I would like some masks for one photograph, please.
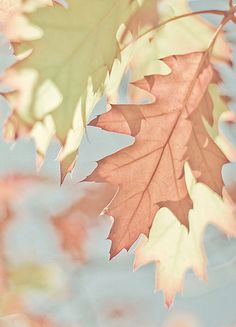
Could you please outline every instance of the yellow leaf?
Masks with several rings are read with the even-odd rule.
[[[131,62],[132,78],[134,80],[140,79],[147,75],[160,73],[161,71],[160,63],[158,59],[166,57],[171,55],[184,54],[197,51],[203,51],[207,49],[209,43],[215,32],[216,28],[204,19],[197,15],[172,21],[156,30],[154,30],[150,33],[148,35],[151,40],[147,46],[147,38],[143,38],[137,41],[136,51]],[[159,2],[159,8],[160,24],[173,17],[191,12],[188,6],[188,0],[164,0]],[[226,40],[222,32],[217,39],[213,53],[213,59],[218,61],[231,62],[231,49],[229,44]]]
[[[104,85],[109,74],[112,70],[114,60],[120,56],[120,49],[116,36],[119,28],[140,6],[137,0],[125,0],[121,1],[113,0],[95,0],[91,1],[83,0],[68,0],[68,10],[59,5],[43,7],[28,15],[31,24],[38,28],[37,39],[28,43],[27,49],[32,49],[32,54],[16,65],[17,75],[13,74],[8,80],[14,79],[14,87],[24,85],[25,103],[21,104],[21,120],[26,123],[30,121],[30,129],[35,128],[35,122],[45,125],[45,117],[50,116],[53,121],[53,125],[36,139],[36,143],[40,142],[43,150],[47,147],[54,131],[64,147],[59,156],[66,174],[69,167],[73,167],[75,156],[83,134],[87,119],[95,103],[104,90]],[[32,82],[30,85],[23,83],[30,74]],[[23,52],[26,48],[24,43],[23,47],[17,47],[17,52]]]
[[[138,40],[121,52],[117,39],[123,35],[120,31],[122,24],[127,23],[127,27],[136,37],[137,31],[142,32],[146,27],[155,25],[157,19],[165,20],[167,16],[177,15],[189,12],[186,0],[163,0],[164,7],[152,15],[147,15],[151,8],[155,8],[155,0],[125,0],[121,1],[111,0],[96,0],[92,1],[82,0],[68,0],[68,10],[60,6],[38,8],[35,12],[26,15],[31,23],[27,28],[29,35],[23,33],[25,39],[36,39],[17,48],[18,53],[28,49],[34,51],[27,58],[18,63],[8,75],[8,82],[19,91],[20,96],[12,97],[13,106],[15,111],[6,125],[5,132],[6,137],[16,137],[22,133],[29,133],[34,137],[38,151],[43,157],[54,134],[60,139],[62,146],[58,158],[61,163],[61,174],[62,180],[67,172],[73,169],[78,148],[84,133],[87,120],[95,104],[104,91],[111,101],[115,99],[117,88],[126,67],[131,61],[132,79],[139,79],[146,75],[166,71],[158,59],[169,55],[202,50],[206,48],[214,32],[214,28],[201,18],[194,16],[175,21]],[[230,62],[230,51],[229,46],[222,33],[217,40],[213,54],[215,59]],[[31,12],[36,7],[51,3],[51,0],[27,0],[24,11]],[[133,17],[137,17],[136,27]],[[153,39],[149,41],[150,34]]]
[[[221,198],[206,186],[200,183],[193,183],[190,171],[188,168],[188,185],[191,198],[194,204],[194,209],[189,212],[189,232],[184,226],[180,224],[175,216],[166,208],[161,209],[156,216],[150,232],[149,239],[146,238],[142,240],[136,249],[134,267],[137,268],[154,261],[157,265],[156,286],[157,289],[162,289],[165,295],[165,302],[170,307],[177,292],[181,292],[185,273],[187,270],[192,269],[200,279],[206,279],[206,257],[204,249],[203,240],[205,228],[209,224],[214,224],[229,236],[236,236],[236,221],[231,208],[223,202]]]

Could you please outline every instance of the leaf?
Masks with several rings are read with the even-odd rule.
[[[149,33],[149,42],[147,42],[147,38],[143,38],[136,42],[136,51],[133,52],[133,56],[130,63],[131,69],[131,79],[134,80],[140,79],[147,75],[159,73],[163,70],[163,64],[158,60],[168,56],[206,50],[210,41],[215,33],[216,28],[206,20],[199,15],[192,16],[173,21],[160,28]],[[187,0],[166,0],[158,2],[159,24],[173,17],[191,12]],[[230,45],[226,39],[224,33],[220,33],[215,44],[212,55],[213,60],[219,62],[225,62],[230,64],[232,61],[232,50]]]
[[[137,268],[151,262],[155,262],[157,266],[156,283],[156,289],[163,289],[166,304],[170,307],[177,292],[182,292],[184,276],[188,269],[192,269],[200,279],[206,280],[207,276],[206,267],[207,260],[203,244],[204,236],[204,232],[208,224],[214,224],[225,233],[229,236],[236,236],[236,221],[228,204],[223,202],[219,196],[211,191],[208,187],[200,183],[195,183],[191,182],[190,196],[194,204],[194,209],[189,212],[189,232],[181,225],[173,214],[168,209],[164,208],[159,211],[156,216],[150,232],[149,239],[145,238],[139,244],[135,252],[135,258],[134,267]],[[189,170],[186,177],[190,180],[191,174]]]
[[[29,35],[32,30],[30,30],[25,17],[24,16],[25,13],[31,11],[36,8],[48,5],[52,6],[54,1],[63,4],[63,0],[0,0],[0,31],[12,42],[19,42],[23,39]]]
[[[82,138],[86,121],[98,97],[102,93],[104,81],[108,71],[112,73],[111,89],[114,93],[114,79],[116,88],[124,70],[133,55],[127,55],[125,50],[122,54],[122,65],[111,66],[120,55],[120,50],[115,37],[117,31],[121,24],[127,22],[127,29],[123,32],[127,35],[127,30],[131,30],[134,36],[145,27],[155,25],[158,17],[155,0],[144,0],[139,7],[138,0],[118,2],[114,4],[120,8],[120,15],[117,15],[116,8],[109,14],[111,18],[92,33],[92,37],[87,38],[83,51],[79,48],[79,55],[74,61],[64,65],[56,79],[52,77],[56,62],[68,55],[71,49],[86,33],[86,29],[96,23],[96,18],[113,3],[100,5],[104,0],[99,0],[95,3],[87,5],[85,0],[71,3],[66,11],[59,7],[38,9],[34,14],[26,15],[35,26],[34,31],[29,32],[29,26],[23,28],[23,39],[42,38],[29,43],[28,48],[33,48],[33,54],[19,65],[15,67],[7,79],[13,87],[24,93],[22,97],[13,100],[14,113],[6,125],[5,132],[5,137],[12,138],[30,133],[35,139],[38,151],[43,157],[55,132],[64,146],[58,157],[61,163],[61,175],[62,181],[68,171],[73,169],[78,148]],[[171,32],[169,27],[157,31],[154,41],[146,45],[139,42],[141,48],[132,51],[136,58],[136,70],[133,79],[138,70],[141,76],[147,73],[156,72],[156,59],[174,53],[181,53],[205,49],[215,29],[203,20],[196,17],[191,17],[171,24]],[[230,61],[230,49],[222,34],[218,38],[213,56],[221,60]],[[86,53],[91,47],[90,56],[94,52],[93,45],[100,45],[98,35],[106,43],[100,52],[98,58],[94,58],[94,63],[100,70],[95,72],[90,64],[85,64],[89,57]],[[178,14],[189,11],[185,0],[175,1],[170,2]],[[43,4],[51,4],[50,0],[41,0],[37,1],[27,0],[30,4],[24,6],[23,12]],[[76,38],[65,37],[72,31],[67,28],[75,16],[79,17],[75,28]],[[173,36],[172,29],[176,30],[175,26],[177,26],[181,41],[186,38],[186,42],[173,42]],[[65,81],[69,74],[67,67],[72,65],[74,67],[70,85]],[[56,33],[49,26],[62,28],[63,33]],[[22,28],[21,23],[12,28],[17,32]],[[201,37],[195,38],[191,33],[192,28]],[[96,15],[82,15],[81,12],[96,12]],[[106,33],[108,25],[112,32],[108,38]],[[113,14],[119,17],[118,21],[113,19]],[[102,62],[104,51],[106,61]],[[82,25],[81,33],[76,33]],[[123,9],[129,5],[130,10]],[[23,48],[17,46],[18,52]],[[67,86],[71,91],[68,95]],[[79,68],[80,74],[75,74]],[[97,5],[100,10],[95,10]],[[21,14],[21,19],[26,18]],[[147,40],[149,35],[142,40]],[[137,55],[142,53],[142,58]],[[80,21],[86,21],[80,25]],[[180,51],[176,47],[182,47]],[[90,17],[87,22],[86,17]],[[67,115],[65,120],[65,110]]]
[[[200,16],[192,16],[179,20],[173,21],[160,30],[158,33],[160,40],[156,39],[157,50],[159,56],[162,57],[174,54],[182,54],[195,51],[203,51],[207,49],[209,43],[215,32],[216,28],[205,19]],[[213,52],[213,57],[215,60],[228,62],[230,64],[231,62],[232,50],[223,33],[221,33],[216,42]],[[174,13],[171,17],[191,12],[187,0],[164,0],[164,4],[169,5]],[[167,18],[163,17],[161,21],[165,20]]]
[[[156,0],[145,0],[137,11],[132,15],[130,17],[126,23],[126,28],[123,33],[120,41],[122,44],[127,36],[128,32],[131,32],[132,35],[135,40],[143,29],[145,26],[145,28],[158,25],[159,18],[158,9],[158,1]]]
[[[15,27],[16,21],[18,18],[21,12],[22,6],[22,1],[20,0],[1,0],[0,3],[0,31],[6,35],[6,36],[12,40],[16,38],[16,32]]]
[[[112,105],[111,110],[92,121],[91,125],[109,131],[131,135],[135,137],[135,143],[128,147],[99,161],[98,166],[85,181],[108,182],[119,186],[119,190],[108,209],[108,214],[115,218],[109,237],[112,241],[111,257],[115,256],[124,248],[128,250],[141,234],[148,235],[154,218],[158,210],[162,207],[167,207],[175,214],[181,223],[188,226],[188,212],[193,206],[187,190],[184,172],[184,163],[188,160],[197,180],[206,183],[221,196],[223,184],[221,174],[221,167],[227,160],[223,154],[208,135],[203,125],[201,115],[208,117],[212,115],[212,104],[209,97],[208,88],[213,76],[213,71],[206,53],[191,53],[192,54],[168,57],[162,60],[171,70],[170,75],[153,75],[135,83],[138,87],[151,93],[155,98],[153,103],[141,105]],[[195,124],[199,125],[196,129]]]
[[[120,26],[139,8],[138,2],[134,0],[115,1],[97,0],[90,2],[86,0],[69,0],[67,10],[60,6],[42,8],[29,15],[30,22],[39,29],[38,33],[41,37],[28,43],[28,48],[34,51],[24,60],[19,62],[13,72],[13,79],[18,79],[18,83],[13,81],[15,87],[24,85],[25,78],[30,78],[30,87],[24,87],[27,94],[23,109],[21,108],[21,119],[30,129],[34,128],[33,135],[40,139],[42,152],[44,153],[54,133],[60,139],[63,148],[59,156],[62,166],[62,180],[68,171],[72,169],[77,151],[83,134],[87,119],[99,95],[103,94],[105,80],[112,70],[114,60],[120,56],[120,50],[116,35]],[[16,47],[18,53],[24,51],[25,47]],[[16,99],[14,106],[19,107]]]
[[[106,185],[100,185],[95,187],[87,186],[84,195],[76,201],[68,208],[64,211],[57,215],[52,221],[53,225],[54,225],[61,240],[62,245],[63,249],[69,252],[74,260],[78,260],[82,262],[86,261],[84,250],[85,245],[88,235],[89,227],[93,224],[97,222],[96,217],[98,217],[105,207],[108,205],[115,193],[115,188],[110,185],[104,184]]]

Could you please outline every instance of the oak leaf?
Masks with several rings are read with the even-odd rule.
[[[206,268],[207,260],[204,247],[204,233],[207,226],[211,224],[216,226],[228,236],[236,236],[236,221],[233,215],[232,208],[215,193],[210,190],[206,185],[194,182],[189,168],[186,173],[190,190],[190,195],[193,202],[194,206],[189,215],[190,226],[189,227],[189,232],[181,225],[173,214],[168,209],[164,208],[159,211],[156,216],[150,232],[149,239],[145,237],[139,244],[135,252],[135,258],[134,267],[135,269],[151,262],[155,262],[157,266],[156,281],[156,289],[162,289],[165,296],[165,301],[168,306],[171,305],[177,292],[182,291],[185,273],[190,269],[194,271],[199,278],[203,280],[207,280],[207,272]]]
[[[136,51],[133,52],[133,56],[130,61],[131,71],[131,79],[134,80],[140,79],[147,75],[159,73],[163,70],[163,63],[158,60],[160,59],[175,54],[184,54],[199,51],[203,51],[206,49],[216,30],[215,26],[211,24],[205,19],[199,15],[195,15],[172,21],[157,29],[153,29],[147,36],[149,38],[144,37],[136,42]],[[187,0],[164,0],[158,2],[159,25],[160,25],[167,20],[179,15],[185,14],[191,12]],[[220,32],[212,53],[213,61],[231,63],[232,61],[232,49],[223,32]]]
[[[0,0],[0,31],[13,43],[17,42],[21,42],[25,38],[29,38],[29,34],[31,33],[25,14],[40,7],[43,7],[47,5],[52,6],[54,1],[60,3],[62,6],[67,4],[62,0]]]
[[[16,46],[17,53],[23,53],[26,49],[32,49],[32,53],[13,68],[13,72],[8,79],[16,87],[24,85],[26,102],[22,108],[22,102],[18,103],[17,96],[13,101],[13,108],[18,108],[21,122],[28,126],[35,138],[40,139],[38,149],[40,153],[44,154],[53,135],[58,137],[63,147],[59,157],[61,163],[62,177],[73,168],[77,151],[83,134],[87,119],[94,105],[103,91],[107,77],[111,72],[115,59],[119,59],[121,52],[117,38],[117,31],[140,6],[137,0],[112,1],[100,0],[91,1],[83,0],[68,0],[68,9],[58,5],[51,7],[47,6],[39,9],[27,16],[31,24],[39,31],[34,40]]]
[[[209,43],[215,32],[216,27],[200,15],[189,16],[189,17],[173,21],[159,30],[158,34],[160,38],[159,43],[156,37],[156,50],[161,58],[173,54],[182,54],[197,51],[203,51],[207,48]],[[232,49],[223,32],[222,31],[217,39],[213,51],[213,59],[219,61],[224,61],[228,63],[232,63]],[[166,19],[191,12],[188,0],[164,0],[163,2],[172,9],[172,14]],[[161,10],[159,10],[161,22],[166,20],[165,14],[161,18]]]
[[[86,120],[99,96],[103,91],[106,74],[112,70],[114,74],[113,80],[117,80],[115,90],[126,67],[132,60],[131,52],[136,55],[132,65],[133,79],[137,72],[142,76],[147,73],[156,72],[155,65],[157,59],[173,53],[182,53],[205,49],[215,29],[199,17],[191,17],[171,23],[171,27],[166,27],[152,34],[153,42],[148,42],[148,46],[142,42],[138,42],[139,46],[130,49],[128,56],[126,51],[120,51],[120,46],[117,41],[116,34],[121,24],[126,23],[125,35],[129,29],[135,37],[145,26],[155,26],[159,15],[158,2],[154,0],[109,2],[97,1],[90,4],[86,0],[81,1],[68,1],[68,9],[66,10],[57,6],[53,8],[46,7],[31,14],[22,11],[20,19],[29,18],[30,22],[35,25],[36,36],[26,35],[26,39],[40,38],[28,43],[28,48],[33,48],[33,54],[13,68],[8,80],[19,92],[23,92],[23,97],[13,99],[12,107],[14,111],[5,127],[5,137],[12,138],[17,137],[22,134],[30,134],[36,140],[37,150],[43,157],[54,134],[60,139],[63,147],[58,157],[61,163],[62,180],[68,171],[73,169],[78,148],[80,144],[84,131]],[[230,61],[230,49],[222,34],[220,34],[212,57],[225,61]],[[170,2],[177,14],[185,13],[189,10],[185,0],[178,1],[174,0]],[[89,36],[78,51],[74,52],[73,60],[64,60],[80,41],[87,32]],[[97,20],[96,19],[111,8],[106,21],[96,26]],[[40,3],[51,4],[51,0],[40,0],[36,1],[28,0],[31,5]],[[120,68],[117,60],[115,69],[113,65],[114,59],[121,57],[122,64]],[[99,55],[95,59],[93,46],[97,46]],[[70,86],[66,81],[69,75],[70,66],[73,72],[70,76]],[[16,46],[17,52],[25,50],[25,46]],[[11,25],[16,33],[20,30],[20,26]],[[173,30],[178,30],[178,36],[181,41],[176,42],[176,36]],[[77,23],[71,27],[70,23],[77,17]],[[194,34],[199,35],[198,39],[190,32],[194,27]],[[149,40],[149,34],[141,40]],[[90,55],[93,59],[91,65],[89,59]],[[113,81],[110,88],[113,94]],[[62,32],[54,33],[59,28]],[[108,27],[110,29],[108,38],[107,31]],[[142,58],[136,54],[142,53]],[[101,52],[99,46],[103,44]],[[67,63],[61,66],[62,61]],[[56,73],[59,66],[60,72]],[[66,1],[60,1],[63,5]],[[187,42],[181,42],[184,38]],[[79,70],[79,74],[75,73]]]
[[[212,103],[207,90],[213,76],[213,70],[206,53],[201,52],[164,58],[163,62],[171,69],[170,75],[153,75],[135,83],[138,87],[151,93],[155,98],[153,103],[141,105],[112,105],[111,110],[92,121],[91,125],[110,131],[135,136],[134,144],[99,161],[97,169],[85,180],[100,182],[108,182],[119,186],[119,190],[108,208],[108,214],[115,218],[109,237],[112,242],[111,257],[115,256],[124,248],[128,250],[137,239],[141,233],[148,235],[154,218],[158,210],[162,207],[167,207],[175,214],[181,223],[188,226],[188,212],[193,206],[187,190],[184,171],[184,164],[188,160],[197,180],[205,183],[221,196],[223,183],[221,175],[221,168],[227,159],[207,134],[202,121],[202,116],[212,123]]]

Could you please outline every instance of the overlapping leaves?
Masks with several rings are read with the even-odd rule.
[[[116,1],[108,1],[98,0],[91,2],[85,0],[75,1],[70,0],[68,4],[68,10],[58,5],[54,7],[44,7],[29,15],[30,22],[42,31],[41,37],[27,44],[27,48],[33,51],[31,55],[17,65],[17,77],[14,73],[9,78],[12,84],[20,91],[25,94],[26,102],[17,102],[16,106],[20,105],[21,117],[30,131],[34,126],[35,122],[41,121],[42,125],[38,124],[37,128],[41,130],[41,141],[40,152],[44,152],[54,132],[61,142],[64,148],[60,156],[62,163],[62,178],[72,168],[78,147],[82,138],[87,118],[93,107],[98,94],[103,92],[105,80],[111,71],[115,59],[119,57],[120,51],[116,35],[120,26],[139,8],[138,2],[134,0]],[[30,83],[30,88],[21,87],[24,83]],[[17,53],[22,52],[25,48],[17,47]],[[38,98],[42,99],[38,104]],[[15,125],[12,129],[18,129]]]
[[[142,105],[113,105],[111,110],[92,121],[91,125],[110,131],[127,134],[135,137],[135,143],[128,147],[99,161],[96,169],[87,179],[88,181],[107,182],[119,185],[119,191],[110,206],[108,212],[115,220],[110,235],[112,241],[111,256],[117,255],[123,248],[129,249],[141,233],[148,235],[155,215],[161,207],[167,207],[176,215],[181,223],[188,226],[188,212],[193,206],[187,190],[184,172],[184,163],[188,161],[196,179],[208,185],[212,190],[221,195],[223,186],[221,171],[223,165],[228,160],[208,135],[202,120],[202,116],[212,123],[212,103],[208,91],[208,87],[213,77],[213,72],[207,53],[193,53],[186,55],[169,57],[162,60],[171,70],[170,75],[152,75],[134,84],[140,88],[150,92],[155,98],[153,103]]]
[[[114,223],[109,237],[112,241],[111,256],[115,255],[123,249],[129,249],[142,233],[150,238],[142,242],[136,252],[135,266],[139,266],[154,260],[161,265],[156,284],[165,290],[167,304],[171,303],[176,292],[181,290],[184,272],[191,267],[201,277],[205,277],[205,258],[202,249],[202,237],[207,223],[215,223],[229,235],[235,235],[235,223],[230,213],[223,205],[221,200],[223,185],[221,174],[222,166],[228,161],[208,133],[215,137],[217,133],[217,123],[214,119],[213,105],[218,107],[217,117],[226,108],[219,96],[217,87],[210,85],[214,80],[214,71],[207,52],[196,52],[206,49],[215,29],[198,17],[189,17],[183,20],[175,20],[161,29],[153,28],[167,16],[156,10],[157,1],[153,0],[96,1],[78,0],[68,0],[67,10],[61,6],[48,7],[53,1],[47,0],[16,2],[13,7],[10,0],[6,4],[9,10],[0,29],[14,42],[21,42],[25,25],[32,31],[25,37],[28,41],[14,47],[20,60],[9,72],[5,81],[19,92],[9,97],[13,105],[13,112],[6,125],[5,136],[16,137],[23,134],[30,134],[35,138],[38,152],[44,155],[53,135],[58,137],[63,147],[59,156],[61,164],[61,179],[73,168],[77,151],[86,126],[87,119],[100,95],[104,93],[111,73],[117,87],[127,64],[131,69],[132,78],[152,74],[135,83],[136,89],[135,98],[142,88],[155,98],[153,103],[142,105],[113,105],[110,111],[94,120],[91,124],[109,131],[132,135],[135,139],[133,145],[99,161],[97,169],[87,180],[114,184],[120,188],[107,211],[113,217]],[[83,247],[84,223],[74,218],[79,214],[83,216],[80,200],[54,220],[64,249],[69,250],[75,259],[82,258],[81,251]],[[230,47],[220,32],[211,55],[214,60],[230,63]],[[185,14],[188,10],[185,0],[164,0],[174,9],[175,15]],[[184,168],[187,161],[197,182],[190,191],[187,186]],[[107,194],[103,203],[95,203],[96,215],[111,199],[111,194]],[[146,26],[151,26],[152,30],[139,40],[140,32]],[[177,270],[173,279],[170,275],[174,266]],[[135,42],[130,44],[130,31]],[[171,71],[166,75],[161,75],[160,71]],[[206,201],[199,201],[201,194]],[[26,25],[26,17],[30,21],[30,25]],[[122,30],[121,25],[126,24],[127,28]],[[164,242],[161,234],[167,235]],[[227,216],[223,222],[220,216]],[[77,235],[77,229],[82,233]]]
[[[212,26],[196,17],[189,17],[183,20],[175,21],[168,26],[145,36],[121,52],[117,34],[122,24],[127,24],[127,29],[121,33],[121,42],[131,32],[136,39],[146,26],[158,26],[158,22],[165,20],[166,14],[161,11],[157,0],[131,1],[111,1],[97,0],[92,3],[85,1],[67,1],[68,9],[58,5],[51,7],[44,7],[53,1],[43,1],[33,2],[29,0],[24,4],[19,0],[11,22],[10,32],[7,24],[7,34],[13,40],[23,44],[15,46],[18,54],[29,48],[33,51],[27,58],[16,65],[8,75],[6,81],[18,90],[18,94],[12,98],[12,107],[14,111],[7,124],[5,130],[6,137],[14,138],[24,134],[30,134],[35,138],[38,152],[44,156],[50,141],[54,134],[60,139],[63,147],[59,156],[62,178],[73,168],[78,148],[82,138],[87,119],[100,94],[104,93],[104,84],[108,83],[107,77],[112,71],[112,93],[116,90],[125,67],[131,63],[133,77],[142,76],[147,73],[159,71],[156,59],[175,53],[182,53],[204,49],[214,32]],[[223,36],[220,34],[213,54],[214,58],[230,61],[230,49]],[[179,1],[174,0],[171,2],[167,1],[167,8],[171,7],[174,14],[178,15],[189,10],[185,0]],[[174,42],[172,30],[178,30],[177,36],[186,42]],[[28,10],[43,5],[45,6],[29,14]],[[117,64],[113,66],[116,58],[121,58],[121,65]],[[194,28],[194,34],[199,34],[198,38],[193,37],[191,28]],[[26,27],[26,17],[30,23]],[[148,42],[151,35],[152,42]]]
[[[164,208],[159,211],[155,217],[148,240],[145,236],[136,249],[134,266],[136,269],[151,262],[156,263],[156,277],[155,284],[157,290],[162,289],[165,297],[165,302],[169,307],[172,303],[177,292],[181,292],[183,288],[184,275],[190,269],[194,271],[199,278],[205,281],[207,280],[207,258],[203,242],[204,233],[208,224],[213,224],[228,236],[236,237],[236,220],[229,205],[223,202],[221,198],[210,190],[207,186],[200,183],[195,183],[194,179],[191,175],[189,168],[186,168],[186,173],[189,192],[191,198],[194,204],[194,208],[189,215],[189,231],[180,224],[176,218],[168,209]]]

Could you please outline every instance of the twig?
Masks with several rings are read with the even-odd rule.
[[[191,12],[176,16],[169,19],[147,30],[141,34],[137,37],[137,40],[142,38],[148,34],[168,24],[177,20],[193,16],[197,15],[206,14],[212,14],[216,15],[225,16],[228,14],[228,11],[222,10],[203,10],[199,11]],[[131,41],[122,48],[121,51],[125,50],[133,41]]]

